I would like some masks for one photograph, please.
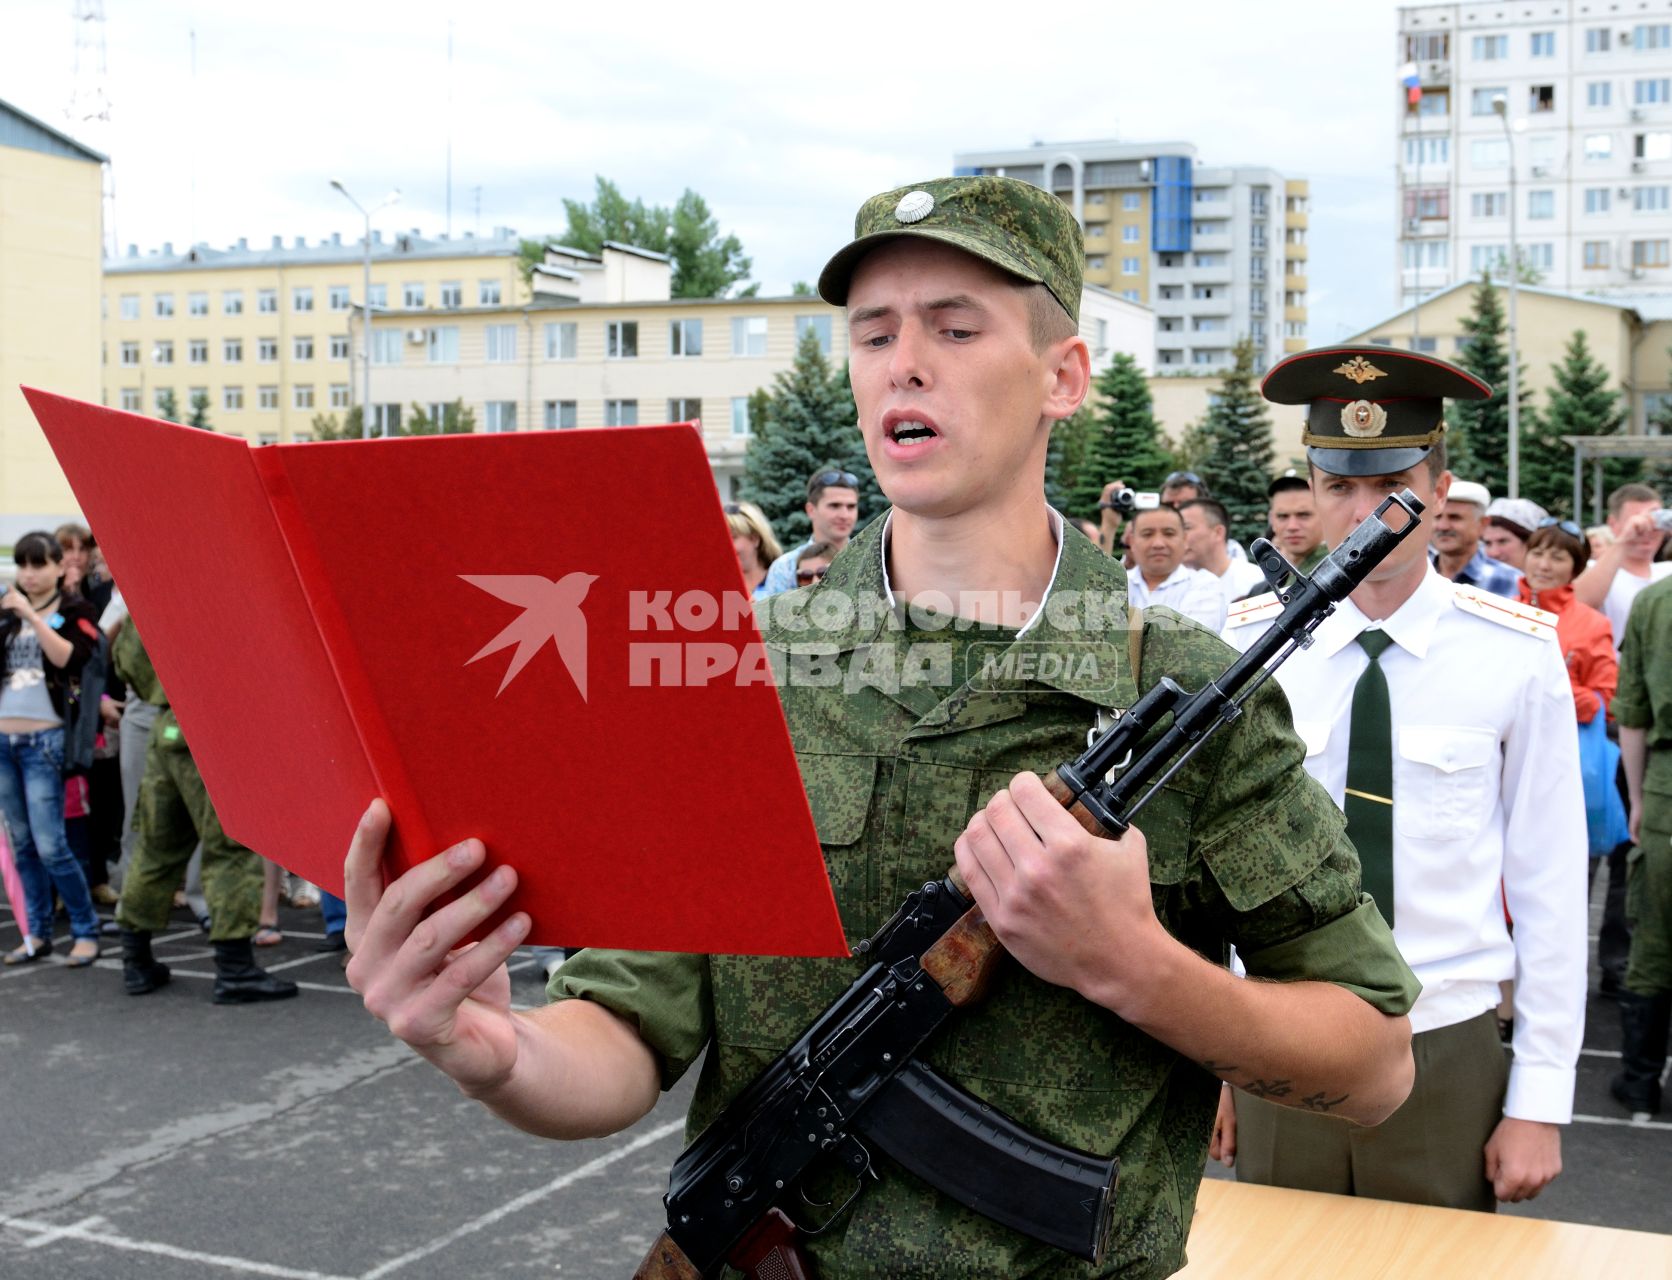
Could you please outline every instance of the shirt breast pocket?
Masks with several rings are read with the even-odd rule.
[[[1395,823],[1400,834],[1420,840],[1442,841],[1466,838],[1479,828],[1484,811],[1489,807],[1490,789],[1498,779],[1499,744],[1496,732],[1477,727],[1430,725],[1399,728],[1394,771]]]

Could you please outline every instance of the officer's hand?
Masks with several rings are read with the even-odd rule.
[[[1485,1147],[1485,1177],[1493,1183],[1494,1194],[1499,1201],[1514,1202],[1535,1198],[1561,1171],[1561,1131],[1559,1125],[1503,1117]]]
[[[1237,1121],[1232,1087],[1227,1083],[1222,1083],[1209,1151],[1210,1158],[1220,1161],[1227,1168],[1233,1167],[1237,1148]]]
[[[1145,838],[1134,828],[1117,842],[1092,836],[1049,794],[1039,776],[1021,772],[972,819],[954,846],[957,865],[998,938],[1020,963],[1044,981],[1075,989],[1088,998],[1118,1011],[1125,984],[1141,980],[1145,959],[1168,940],[1152,909]]]
[[[461,941],[500,908],[517,883],[514,869],[502,866],[463,895],[434,910],[430,907],[482,867],[486,853],[480,841],[468,840],[417,866],[385,888],[381,862],[391,821],[387,806],[379,799],[368,808],[355,833],[345,861],[346,940],[352,953],[346,975],[370,1013],[386,1023],[391,1031],[473,1094],[508,1079],[517,1057],[517,1032],[510,1011],[510,980],[504,963],[528,933],[529,917],[521,912],[508,917],[478,944],[461,946]]]

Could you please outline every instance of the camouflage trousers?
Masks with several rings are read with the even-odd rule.
[[[1629,853],[1625,912],[1632,925],[1629,959],[1624,984],[1627,989],[1642,996],[1672,992],[1672,796],[1645,793],[1640,843]]]
[[[123,885],[117,916],[118,924],[133,930],[158,931],[167,926],[173,894],[199,840],[203,843],[202,886],[212,920],[211,940],[226,941],[249,938],[258,927],[264,863],[259,855],[224,834],[199,773],[172,714],[165,710],[153,725],[148,744],[136,815],[138,837]]]

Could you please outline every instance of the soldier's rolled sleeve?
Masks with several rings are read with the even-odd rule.
[[[707,956],[677,953],[642,952],[586,948],[575,953],[551,976],[546,993],[550,1002],[579,998],[591,1000],[612,1011],[635,1029],[655,1056],[663,1091],[672,1087],[703,1051],[712,1033],[709,968]]]

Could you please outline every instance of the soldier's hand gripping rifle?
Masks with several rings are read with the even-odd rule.
[[[1004,950],[955,869],[913,893],[877,935],[855,949],[872,963],[773,1063],[739,1093],[675,1163],[666,1197],[668,1225],[634,1275],[636,1280],[699,1280],[728,1262],[753,1276],[809,1276],[796,1240],[803,1232],[781,1208],[817,1160],[835,1160],[857,1176],[855,1191],[824,1225],[837,1221],[863,1188],[874,1146],[939,1190],[991,1219],[1095,1263],[1107,1245],[1118,1162],[1041,1139],[915,1059],[920,1048],[953,1014],[982,997]],[[1424,504],[1408,490],[1386,500],[1307,578],[1262,538],[1251,549],[1283,607],[1266,632],[1217,679],[1192,693],[1163,676],[1081,755],[1045,779],[1050,792],[1094,835],[1117,837],[1155,794],[1270,675],[1417,525]],[[1404,514],[1397,530],[1382,519],[1395,506]]]

